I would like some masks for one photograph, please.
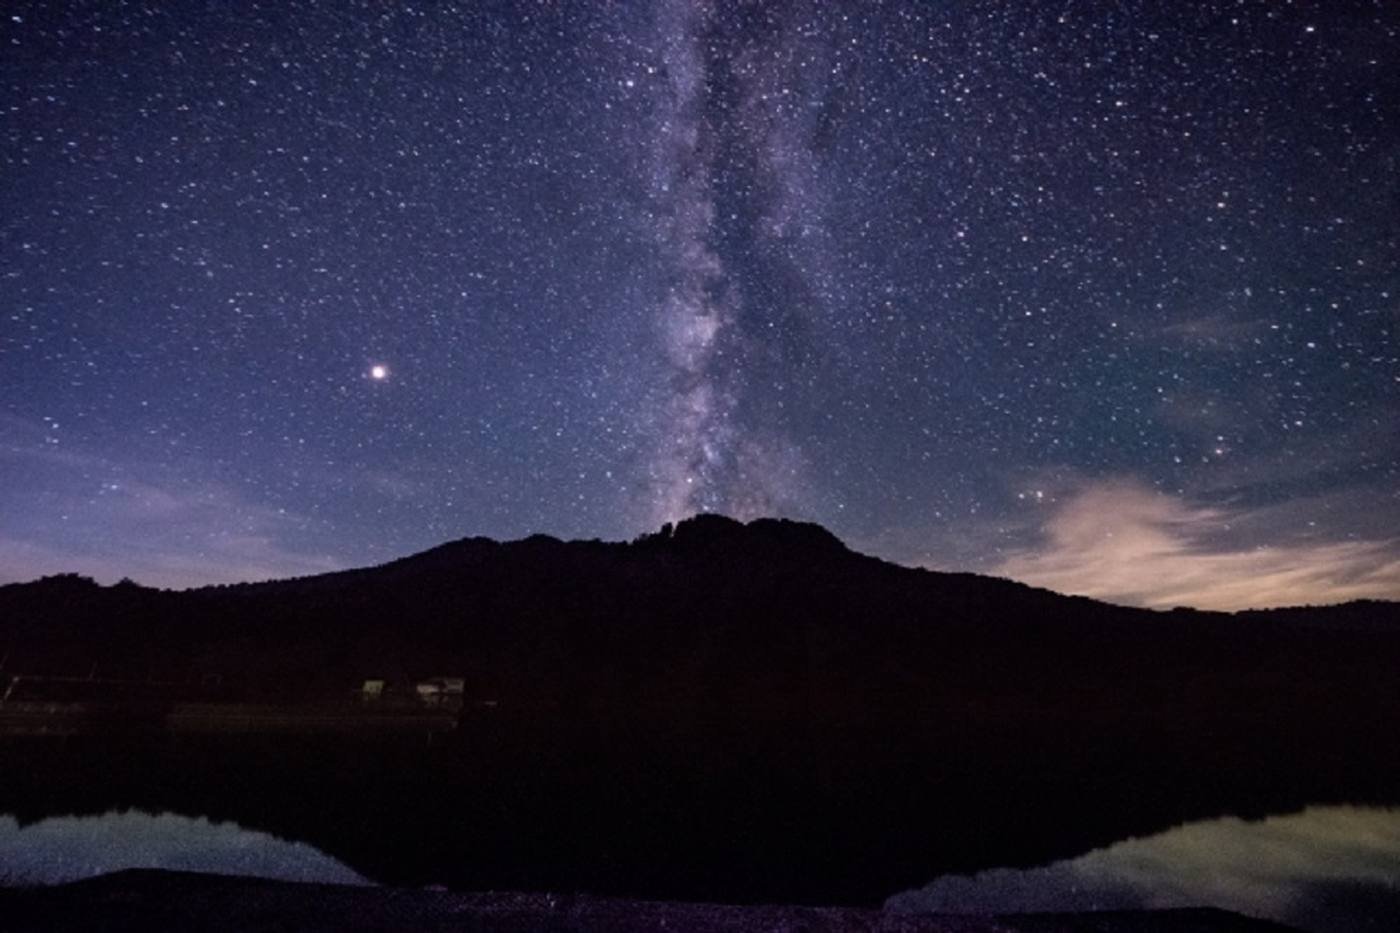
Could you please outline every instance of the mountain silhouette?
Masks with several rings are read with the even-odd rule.
[[[474,696],[522,706],[696,715],[747,710],[757,715],[849,716],[873,709],[911,715],[973,703],[1042,700],[1060,705],[1090,696],[1156,704],[1190,689],[1194,706],[1272,690],[1269,702],[1289,706],[1309,692],[1367,692],[1362,673],[1399,656],[1400,605],[1380,602],[1231,614],[1131,609],[1057,594],[1000,579],[905,568],[852,552],[821,526],[771,518],[742,523],[716,515],[700,515],[629,543],[563,542],[542,534],[507,543],[471,537],[373,568],[289,580],[169,592],[122,583],[106,588],[74,575],[0,587],[0,646],[9,652],[8,670],[37,674],[86,674],[96,665],[105,676],[170,681],[215,676],[251,696],[293,698],[340,695],[369,677],[410,678],[456,671]],[[1382,694],[1392,683],[1383,677],[1372,685]]]
[[[977,575],[908,569],[852,552],[820,525],[762,518],[747,524],[706,513],[621,545],[534,536],[506,544],[471,537],[377,567],[280,581],[162,592],[124,581],[108,588],[71,575],[0,587],[0,645],[10,653],[7,670],[41,674],[87,674],[171,681],[216,677],[253,697],[298,699],[341,694],[367,678],[411,678],[453,672],[466,678],[469,694],[514,705],[628,714],[855,716],[873,711],[914,716],[982,702],[1069,703],[1089,698],[1158,705],[1174,697],[1195,706],[1256,700],[1287,708],[1313,692],[1339,697],[1390,688],[1400,655],[1400,605],[1377,602],[1232,614],[1123,608]]]

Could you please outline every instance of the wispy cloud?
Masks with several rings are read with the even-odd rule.
[[[300,553],[278,540],[293,523],[268,510],[251,509],[224,494],[207,491],[193,494],[158,490],[147,500],[149,512],[126,506],[88,511],[61,534],[43,541],[0,535],[0,583],[25,581],[52,574],[75,572],[108,584],[126,576],[146,585],[173,588],[298,576],[341,569],[341,563],[331,556]]]
[[[1067,498],[1042,525],[1042,544],[1010,553],[992,570],[998,574],[1054,590],[1121,603],[1161,608],[1182,605],[1225,610],[1288,605],[1330,603],[1360,598],[1400,598],[1400,542],[1393,540],[1306,540],[1252,547],[1230,539],[1230,527],[1255,521],[1258,516],[1248,511],[1198,506],[1127,480],[1090,484]]]
[[[8,520],[0,534],[0,583],[24,581],[55,573],[76,572],[109,584],[125,576],[144,584],[172,588],[303,575],[340,569],[340,560],[306,546],[308,517],[255,502],[226,484],[203,476],[175,478],[172,470],[149,464],[120,463],[64,446],[10,443],[0,445],[0,474],[7,480],[0,488],[0,511]]]
[[[1268,325],[1265,320],[1257,318],[1243,318],[1233,312],[1214,313],[1172,322],[1155,331],[1153,335],[1164,335],[1200,347],[1233,351],[1250,346],[1250,341],[1267,333]]]

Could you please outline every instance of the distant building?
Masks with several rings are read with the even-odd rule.
[[[465,689],[465,679],[460,677],[433,677],[418,681],[415,686],[415,692],[421,704],[432,707],[447,707],[458,708],[462,705]]]
[[[365,702],[376,702],[382,700],[385,690],[385,681],[382,679],[366,679],[364,682],[360,692],[361,699]]]

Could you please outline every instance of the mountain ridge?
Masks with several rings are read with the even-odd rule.
[[[1227,610],[1202,609],[1186,605],[1164,608],[1134,606],[1076,594],[1070,594],[1005,577],[971,571],[952,571],[906,565],[854,550],[820,524],[784,518],[762,517],[743,522],[715,513],[700,513],[624,542],[599,539],[564,539],[538,531],[520,538],[499,540],[479,535],[466,536],[379,563],[298,576],[231,583],[206,584],[182,589],[155,588],[127,578],[106,586],[74,571],[51,574],[32,580],[0,584],[0,594],[31,586],[89,585],[97,589],[135,588],[148,593],[199,593],[266,589],[298,584],[322,584],[359,578],[377,571],[422,570],[461,563],[470,564],[501,555],[505,550],[533,553],[572,548],[616,548],[658,552],[670,550],[692,556],[733,547],[763,546],[763,550],[797,549],[829,559],[841,555],[940,579],[980,581],[1116,609],[1165,616],[1186,614],[1213,617],[1249,617],[1346,608],[1400,608],[1400,602],[1368,598],[1351,599],[1341,602]]]
[[[499,683],[524,670],[587,693],[603,684],[627,691],[663,688],[650,671],[654,663],[714,688],[742,668],[751,687],[790,680],[779,692],[831,694],[834,682],[849,683],[878,670],[921,697],[935,688],[920,684],[920,667],[962,681],[966,671],[945,669],[955,656],[975,668],[1016,670],[1034,682],[1050,679],[1037,665],[1050,658],[1090,684],[1113,681],[1122,670],[1161,679],[1139,652],[1197,671],[1281,659],[1296,673],[1307,669],[1310,650],[1400,634],[1400,604],[1372,602],[1233,613],[1124,607],[994,577],[905,567],[853,551],[819,525],[780,519],[738,520],[703,514],[627,542],[565,541],[541,534],[506,543],[471,536],[382,564],[305,577],[170,591],[124,582],[105,587],[72,575],[0,587],[0,647],[12,655],[9,668],[75,674],[99,664],[128,675],[172,679],[206,675],[261,684],[256,693],[293,680],[310,692],[346,689],[383,669],[408,678],[446,665],[473,671],[483,684]]]

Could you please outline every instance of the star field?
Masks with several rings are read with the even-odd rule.
[[[304,573],[381,561],[464,535],[626,538],[699,510],[818,520],[858,549],[910,564],[987,572],[1124,602],[1234,607],[1400,594],[1400,6],[1385,2],[756,3],[659,0],[653,3],[241,4],[226,8],[130,3],[10,4],[0,33],[0,581],[68,570],[174,586]]]

